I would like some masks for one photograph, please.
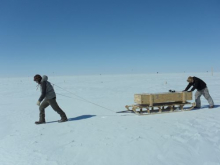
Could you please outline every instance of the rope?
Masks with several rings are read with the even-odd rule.
[[[68,96],[61,94],[57,93],[55,94],[59,95],[70,98],[74,99],[85,102],[84,100],[79,99]]]
[[[67,90],[52,83],[51,84],[59,88],[72,94],[81,99],[83,100],[80,100],[94,105],[102,108],[115,113],[116,112],[110,109],[95,103],[85,99],[83,97],[79,96],[74,93]],[[59,95],[61,95],[60,93]],[[66,97],[68,97],[67,95]]]
[[[65,97],[72,98],[72,97],[61,94],[57,93],[55,94],[63,96]]]

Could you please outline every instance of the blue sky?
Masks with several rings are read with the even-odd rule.
[[[211,71],[212,66],[215,71],[220,71],[220,0],[153,0],[149,1],[129,0],[73,0],[69,1],[65,0],[1,0],[0,5],[0,61],[1,59],[0,72],[0,76],[32,76],[37,73],[51,75],[70,75],[93,74],[118,74],[168,72],[202,72]]]

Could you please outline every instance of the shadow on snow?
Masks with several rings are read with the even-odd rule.
[[[208,108],[209,108],[209,105],[204,105],[206,106],[202,106],[201,109]],[[216,108],[220,107],[220,105],[214,105],[214,108]]]
[[[81,115],[83,116],[79,116],[74,118],[69,118],[68,121],[81,120],[86,119],[97,116],[95,115]]]
[[[68,122],[71,121],[81,120],[86,119],[97,116],[95,115],[83,115],[76,117],[72,118],[68,118]],[[46,124],[48,124],[57,122],[59,121],[49,121],[51,122],[46,122]]]
[[[209,110],[209,105],[205,105],[205,106],[200,107],[202,108],[195,108],[190,111],[195,111],[208,108]],[[134,111],[132,110],[125,110],[123,111],[119,111],[115,113],[134,113]],[[214,105],[214,108],[216,108],[220,107],[220,105]],[[191,107],[184,107],[184,109],[188,109]],[[169,110],[163,110],[163,112],[167,111],[171,111]],[[156,111],[158,111],[157,109]],[[155,110],[154,109],[154,111],[155,111]]]

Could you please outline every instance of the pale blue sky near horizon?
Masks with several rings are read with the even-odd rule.
[[[144,73],[189,72],[210,72],[212,67],[216,71],[220,71],[219,63],[220,59],[220,0],[214,0],[138,0],[50,0],[1,0],[0,5],[0,57],[1,61],[0,70],[0,76],[31,76],[35,74],[60,75],[103,74],[123,74]]]

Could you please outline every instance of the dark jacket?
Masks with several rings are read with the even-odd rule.
[[[48,99],[52,99],[56,97],[55,91],[54,91],[53,87],[50,82],[46,81],[48,80],[48,77],[44,75],[42,78],[40,86],[41,86],[41,95],[39,99],[40,103],[44,98]]]
[[[207,87],[205,82],[202,80],[196,77],[193,77],[193,81],[194,79],[193,83],[189,83],[185,90],[186,91],[192,86],[194,87],[190,90],[192,91],[196,90],[194,89],[201,90],[202,90],[206,88]]]

